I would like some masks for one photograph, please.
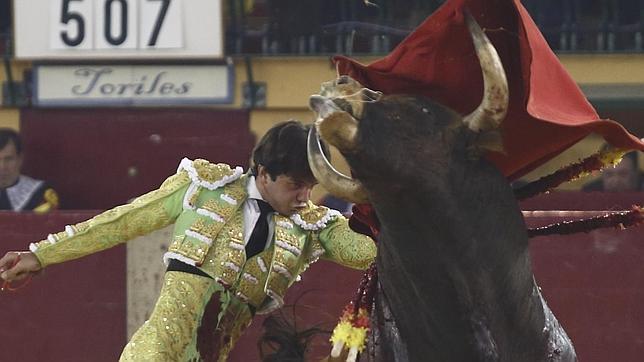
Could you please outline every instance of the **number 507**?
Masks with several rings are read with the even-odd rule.
[[[179,48],[183,47],[182,10],[182,0],[50,0],[50,46],[54,49],[135,49],[165,48]]]

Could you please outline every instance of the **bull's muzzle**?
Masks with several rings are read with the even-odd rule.
[[[310,167],[314,176],[326,190],[335,196],[355,203],[366,203],[368,199],[366,191],[360,182],[337,171],[330,163],[324,154],[316,128],[312,127],[308,135],[307,154]]]

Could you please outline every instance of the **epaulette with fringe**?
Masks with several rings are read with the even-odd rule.
[[[243,169],[238,166],[233,169],[229,165],[222,163],[215,164],[203,159],[197,159],[193,161],[184,157],[179,166],[177,172],[182,171],[186,171],[192,182],[197,185],[204,187],[210,190],[214,190],[234,181],[243,175]]]
[[[304,230],[315,231],[325,228],[328,222],[333,220],[342,214],[336,210],[321,206],[317,206],[309,202],[309,207],[302,211],[295,213],[289,217],[290,219]]]

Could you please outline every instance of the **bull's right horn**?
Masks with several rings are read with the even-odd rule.
[[[476,132],[497,129],[507,114],[509,94],[507,80],[501,61],[496,50],[482,30],[470,14],[466,12],[465,17],[482,70],[484,83],[484,95],[481,104],[471,113],[463,118],[463,122],[472,130]]]
[[[329,192],[336,197],[356,203],[363,203],[368,202],[367,194],[362,184],[358,181],[339,172],[330,164],[323,151],[320,142],[315,126],[309,131],[307,143],[307,154],[310,167],[313,174],[320,184]]]

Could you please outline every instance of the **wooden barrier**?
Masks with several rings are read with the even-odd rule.
[[[128,244],[127,249],[123,246],[62,265],[49,268],[26,288],[13,293],[0,293],[0,361],[115,361],[129,334],[147,317],[159,287],[164,268],[160,259],[167,242],[167,229]],[[532,238],[531,251],[536,278],[549,305],[572,338],[581,361],[639,361],[644,353],[644,244],[644,227],[636,227],[623,231],[608,229],[597,230],[586,234]],[[323,329],[331,330],[345,305],[357,287],[362,273],[322,261],[313,265],[291,289],[286,298],[286,305],[296,303],[298,329],[317,325]],[[50,232],[62,230],[63,226],[94,216],[95,211],[59,212],[47,215],[0,213],[0,252],[25,248],[29,242],[43,238]],[[644,194],[554,193],[522,204],[523,210],[628,210],[633,203],[644,204]],[[259,361],[257,341],[261,333],[262,317],[258,317],[232,353],[230,361]],[[329,352],[328,335],[321,335],[313,341],[311,361]],[[540,226],[563,220],[553,215],[538,217],[539,213],[530,213],[525,222],[530,226]],[[293,309],[285,308],[283,312],[289,317]]]

